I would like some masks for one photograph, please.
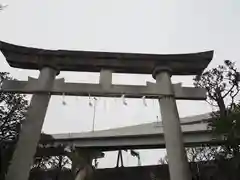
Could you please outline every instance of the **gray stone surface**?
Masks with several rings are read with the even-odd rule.
[[[173,180],[191,180],[191,173],[189,167],[185,150],[183,136],[181,131],[180,120],[174,95],[174,91],[171,80],[170,74],[167,70],[162,70],[156,74],[156,80],[157,84],[160,88],[163,87],[170,93],[172,93],[168,96],[163,96],[163,97],[159,99],[161,116],[162,117],[164,137],[165,141],[168,159],[169,167],[170,179]]]
[[[106,77],[100,76],[101,84],[77,83],[65,83],[63,79],[56,80],[51,90],[50,91],[52,95],[62,95],[62,94],[74,96],[89,96],[89,94],[96,97],[100,96],[109,97],[120,97],[124,94],[127,98],[141,98],[144,96],[147,98],[158,98],[164,95],[170,95],[167,91],[161,88],[157,88],[156,84],[154,83],[147,82],[147,85],[116,85],[104,82],[102,82],[106,80]],[[21,93],[26,94],[39,93],[43,93],[47,91],[37,89],[36,83],[38,82],[30,77],[29,81],[23,81],[9,80],[4,82],[2,87],[2,91],[7,92]],[[201,88],[187,87],[182,87],[180,83],[173,85],[174,89],[175,98],[181,100],[206,100],[206,93],[205,89]],[[107,80],[108,81],[111,81],[111,78]]]

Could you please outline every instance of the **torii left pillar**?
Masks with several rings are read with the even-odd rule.
[[[45,93],[41,94],[33,94],[26,118],[22,126],[17,145],[10,165],[7,173],[6,180],[28,180],[29,174],[33,161],[36,151],[38,143],[40,139],[41,133],[42,128],[45,117],[49,102],[51,96],[50,93]],[[43,67],[40,72],[40,74],[36,85],[37,85],[36,89],[46,91],[46,92],[50,91],[54,83],[55,78],[57,74],[57,70],[53,68],[49,67]]]

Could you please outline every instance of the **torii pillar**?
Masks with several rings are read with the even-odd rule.
[[[180,120],[174,95],[174,91],[171,80],[171,70],[167,67],[156,67],[153,73],[153,77],[156,79],[156,83],[159,89],[164,89],[164,91],[169,93],[169,95],[166,95],[160,98],[159,99],[160,108],[162,119],[163,124],[164,132],[165,143],[167,151],[167,155],[169,163],[169,171],[171,180],[191,180],[191,174],[188,163],[186,153],[184,147],[182,132],[181,131]]]
[[[26,118],[25,122],[23,123],[15,151],[13,155],[12,160],[7,173],[6,180],[28,180],[30,170],[33,163],[33,158],[36,152],[38,142],[40,141],[41,132],[45,117],[49,102],[51,95],[48,93],[41,94],[33,94],[31,101]],[[53,85],[57,72],[54,68],[48,67],[43,67],[40,72],[39,79],[38,77],[37,83],[38,89],[41,90],[50,91]]]

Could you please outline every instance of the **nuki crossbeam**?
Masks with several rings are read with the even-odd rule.
[[[37,80],[30,77],[28,81],[8,80],[4,81],[1,91],[6,92],[10,92],[26,94],[45,94],[49,93],[52,95],[57,95],[80,96],[88,96],[90,95],[96,97],[102,96],[103,97],[122,97],[123,94],[125,98],[160,98],[163,96],[173,96],[177,99],[182,100],[206,100],[206,93],[205,89],[201,88],[187,87],[182,87],[180,83],[173,85],[175,94],[173,95],[168,92],[164,87],[157,87],[156,83],[147,82],[147,85],[117,85],[111,84],[108,88],[104,87],[100,84],[78,83],[65,83],[63,79],[59,79],[55,81],[51,90],[50,91],[42,90],[38,88]]]

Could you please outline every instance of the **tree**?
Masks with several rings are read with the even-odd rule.
[[[23,95],[10,93],[0,92],[0,120],[1,118],[0,127],[0,142],[15,140],[17,139],[18,135],[18,133],[21,127],[21,122],[22,124],[25,119],[25,114],[27,110],[28,105],[28,101],[25,99]],[[8,80],[12,78],[10,78],[8,73],[0,73],[0,86],[1,86],[4,80]]]
[[[230,176],[234,179],[239,177],[237,172],[239,171],[238,167],[240,164],[240,150],[239,146],[240,124],[240,106],[238,96],[240,89],[239,83],[240,79],[240,74],[237,69],[235,63],[229,60],[225,60],[223,65],[213,68],[194,78],[194,85],[197,87],[201,87],[207,89],[207,102],[211,105],[217,109],[212,112],[213,119],[209,123],[209,127],[212,131],[214,138],[220,138],[225,140],[225,143],[220,146],[216,147],[207,146],[192,148],[187,149],[188,156],[190,156],[192,161],[209,161],[214,160],[218,166],[219,173],[226,173],[222,175]]]
[[[10,93],[4,93],[0,91],[0,139],[1,161],[1,177],[6,172],[8,165],[9,162],[12,156],[14,149],[16,143],[18,138],[18,134],[21,128],[21,124],[25,119],[25,114],[27,110],[28,105],[28,101],[25,99],[23,95]],[[4,72],[0,72],[0,87],[1,87],[4,80],[8,80],[11,79],[11,78],[8,73]]]
[[[201,87],[206,89],[207,93],[207,98],[208,96],[207,102],[213,106],[218,108],[220,116],[223,117],[227,115],[227,110],[231,110],[233,109],[235,105],[237,100],[236,97],[238,94],[240,90],[239,85],[240,78],[240,74],[237,70],[234,63],[229,60],[225,60],[224,65],[220,65],[216,68],[213,68],[194,78],[194,85],[197,87]]]
[[[237,69],[234,63],[228,60],[224,61],[224,65],[220,65],[216,68],[211,69],[205,72],[201,75],[196,77],[194,85],[197,87],[201,87],[206,89],[208,98],[207,101],[213,106],[217,107],[217,111],[213,112],[213,121],[209,122],[209,126],[213,131],[214,135],[220,136],[224,138],[227,143],[223,147],[224,151],[228,154],[238,154],[239,150],[240,150],[238,144],[237,140],[240,133],[239,122],[238,120],[240,116],[240,107],[238,103],[237,95],[239,94],[240,88],[239,84],[240,80],[240,74]]]

